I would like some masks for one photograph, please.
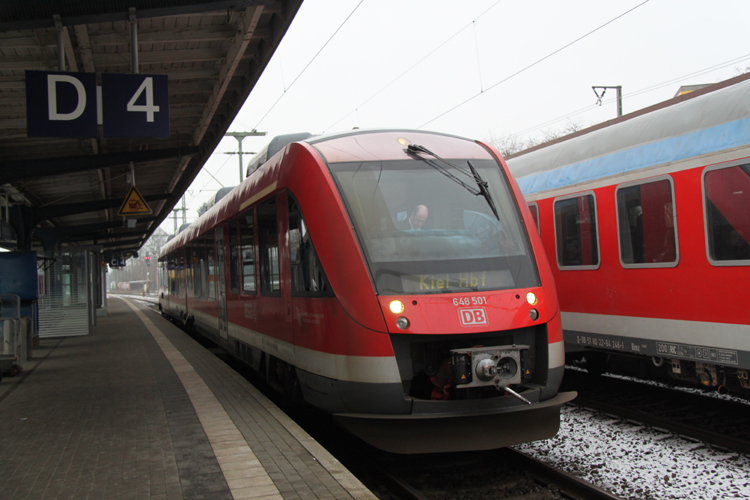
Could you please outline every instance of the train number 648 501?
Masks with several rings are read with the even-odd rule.
[[[479,296],[477,297],[468,297],[454,298],[453,301],[454,306],[484,305],[488,303],[486,297]]]

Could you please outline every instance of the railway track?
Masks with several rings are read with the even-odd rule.
[[[509,448],[478,452],[425,455],[366,458],[357,467],[365,467],[369,472],[371,489],[383,499],[390,498],[402,500],[442,500],[527,498],[534,499],[616,500],[620,498],[571,474]]]
[[[747,425],[747,416],[750,411],[750,405],[723,398],[714,398],[699,394],[623,379],[605,376],[593,377],[581,372],[566,370],[564,385],[578,391],[578,397],[572,403],[578,406],[589,408],[627,420],[635,421],[707,443],[713,446],[745,454],[750,454],[750,429]]]

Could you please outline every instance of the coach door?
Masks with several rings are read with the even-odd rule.
[[[214,236],[215,240],[217,269],[216,275],[217,285],[218,315],[220,339],[224,340],[228,339],[227,303],[225,277],[225,250],[223,234],[223,228],[220,227],[215,230]]]

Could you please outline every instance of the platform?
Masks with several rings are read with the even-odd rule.
[[[4,500],[53,498],[68,499],[376,499],[351,473],[247,381],[170,322],[137,301],[110,297],[107,316],[100,317],[90,336],[43,339],[21,374],[0,381],[0,498]]]

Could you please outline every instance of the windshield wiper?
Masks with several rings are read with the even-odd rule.
[[[472,187],[448,171],[444,168],[429,161],[423,160],[428,164],[444,175],[465,188],[474,195],[482,195],[486,200],[497,220],[501,220],[493,199],[488,189],[488,184],[480,175],[473,165],[467,161],[470,168],[469,172],[446,160],[424,147],[416,144],[409,144],[406,151],[413,154],[424,153],[430,155],[460,172],[468,177],[472,178],[477,185],[478,189]]]
[[[443,167],[421,157],[420,159],[451,180],[462,186],[474,195],[479,195],[482,193],[477,190],[454,175]],[[467,172],[449,162],[423,147],[418,145],[410,144],[407,148],[407,152],[412,154],[425,153],[434,157],[457,170],[465,175],[471,177]]]
[[[471,162],[467,161],[472,173],[479,188],[480,192],[485,198],[498,221],[500,220],[498,212],[493,199],[488,189],[488,184],[480,175]]]

